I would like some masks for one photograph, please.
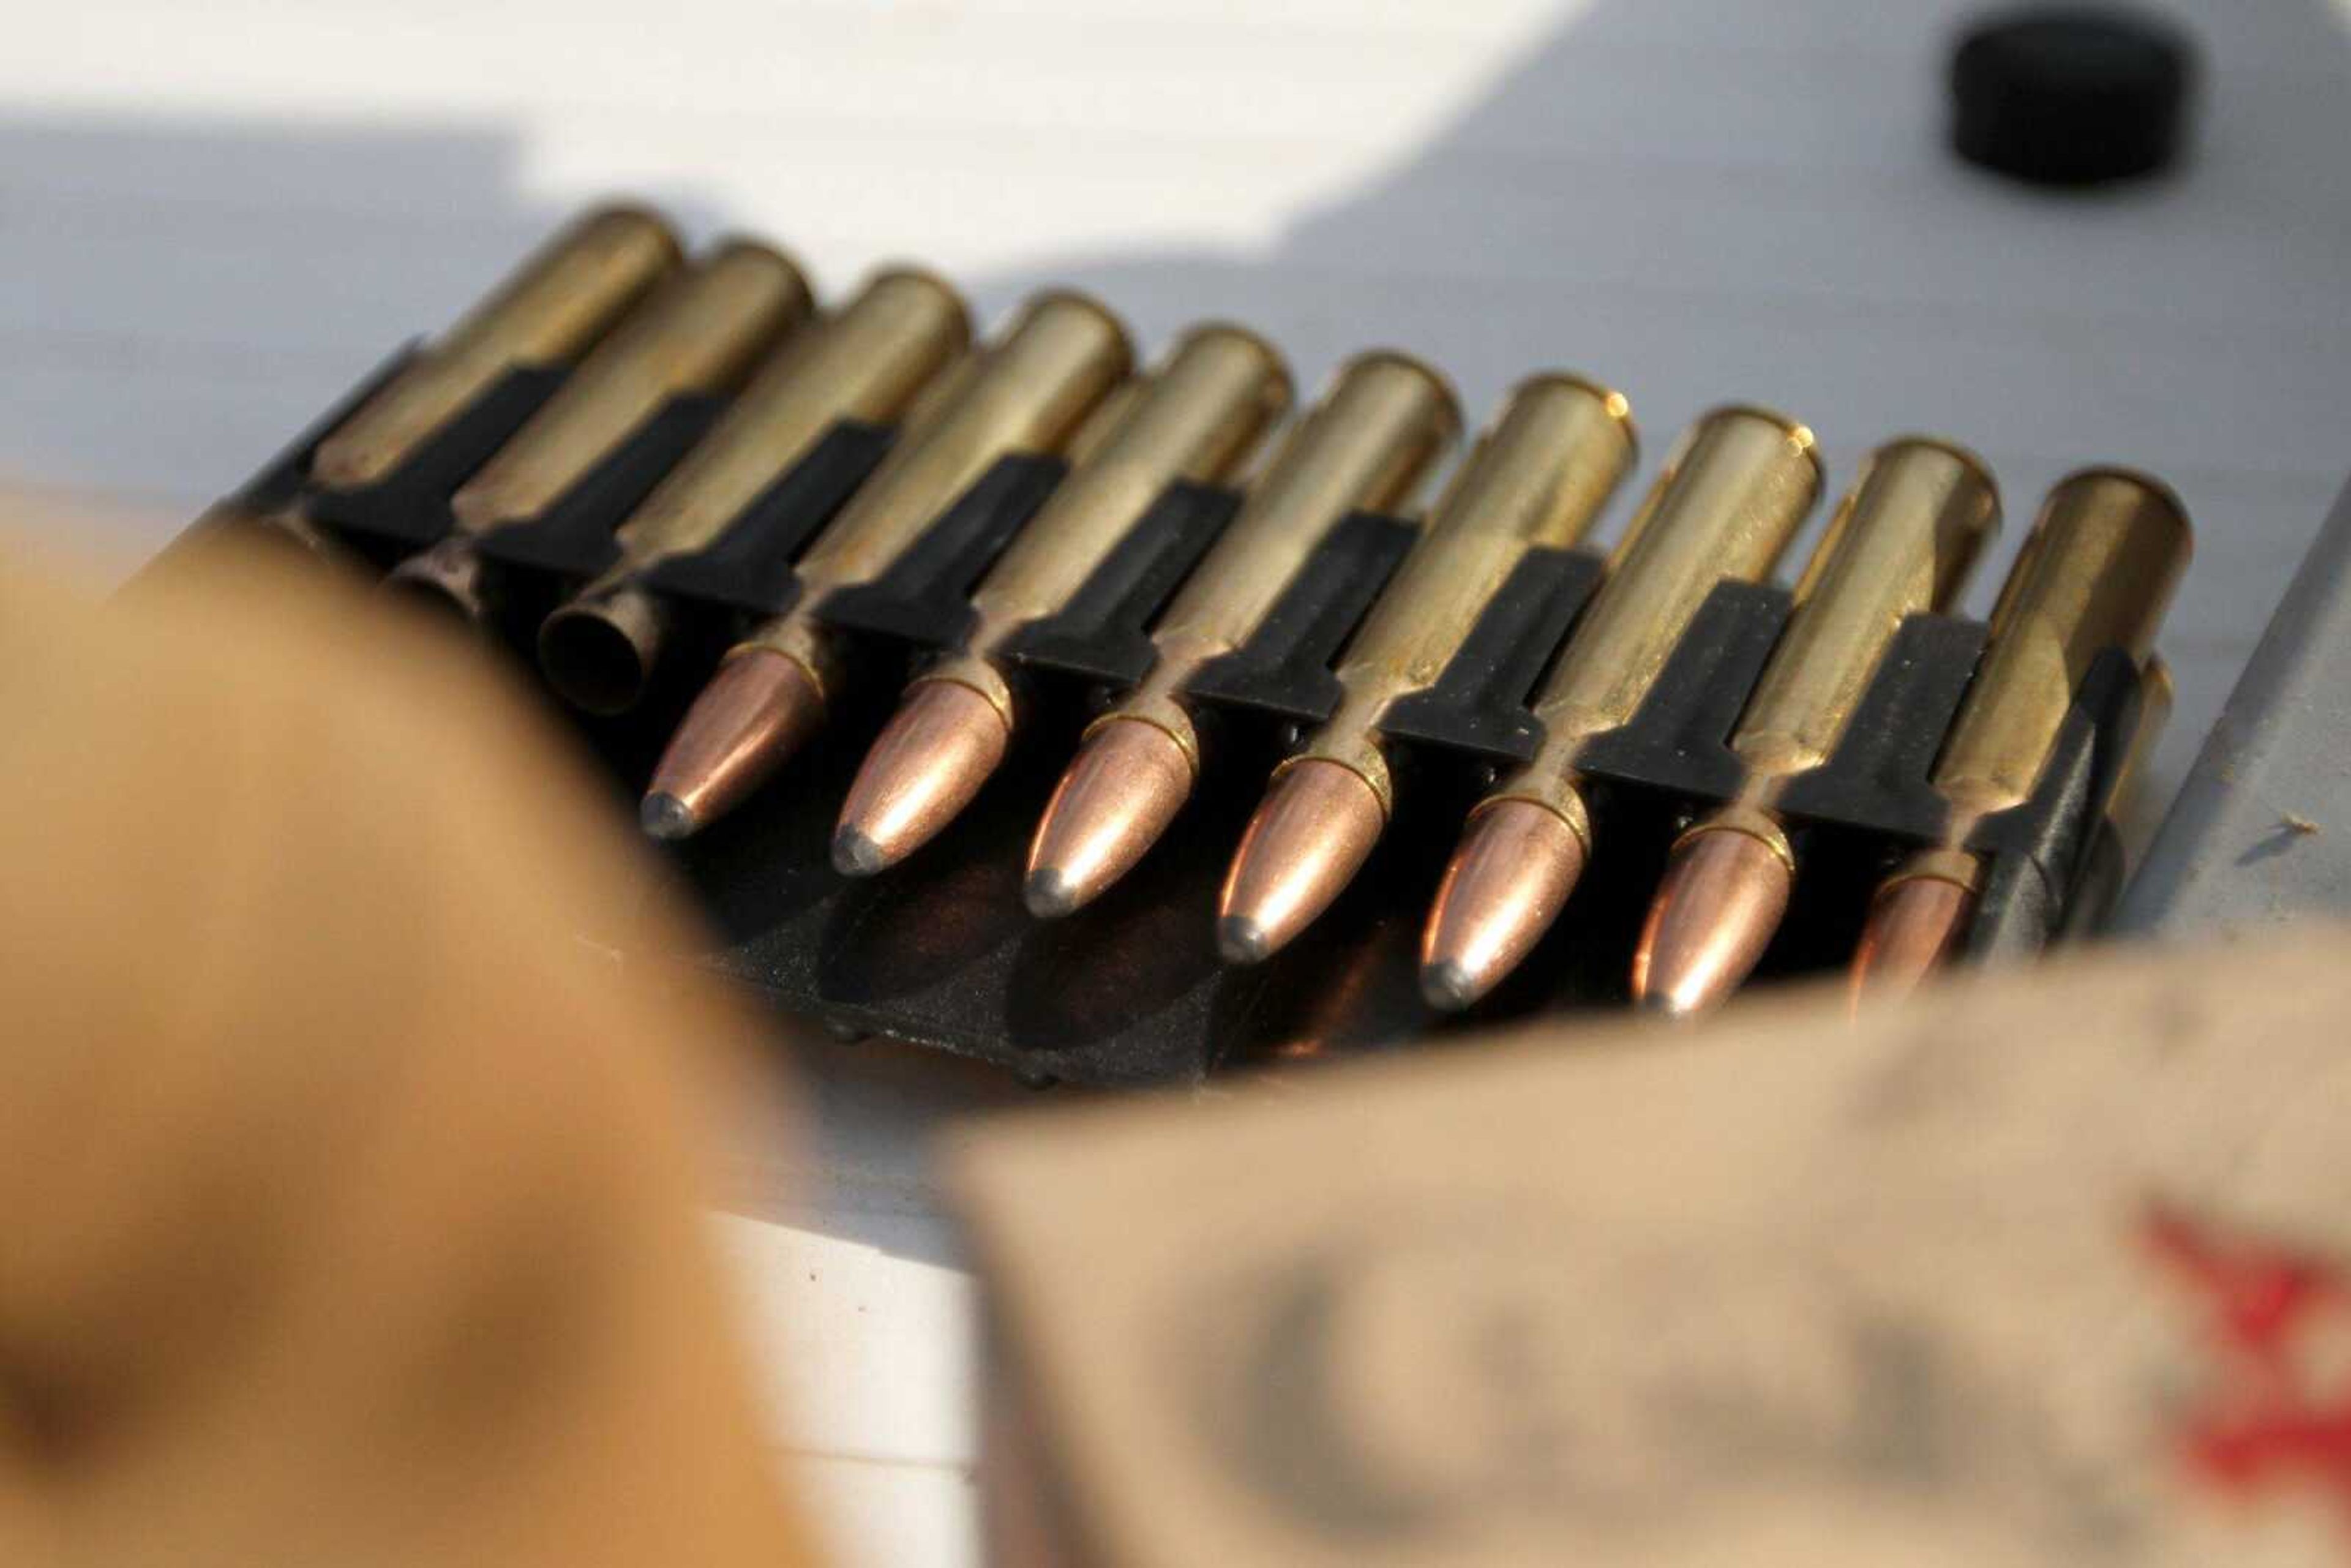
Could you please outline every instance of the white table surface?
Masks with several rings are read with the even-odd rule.
[[[1568,365],[1623,386],[1656,455],[1685,420],[1717,400],[1765,400],[1813,423],[1840,480],[1876,440],[1920,428],[1974,444],[2001,474],[2011,523],[1974,597],[1981,607],[2039,493],[2064,469],[2096,460],[2145,465],[2179,486],[2200,525],[2201,551],[2165,635],[2180,701],[2154,771],[2160,785],[2182,771],[2351,459],[2351,42],[2339,0],[2179,0],[2208,49],[2206,110],[2191,170],[2150,190],[2066,199],[2022,193],[1956,167],[1939,147],[1943,39],[1967,5],[1926,0],[694,0],[658,5],[430,0],[86,0],[13,16],[0,91],[0,484],[108,497],[86,549],[133,559],[239,478],[401,338],[444,320],[571,206],[611,189],[653,196],[701,235],[744,227],[784,241],[833,289],[882,258],[914,256],[952,271],[991,313],[1049,280],[1097,288],[1155,345],[1192,317],[1229,314],[1272,333],[1310,381],[1352,349],[1387,341],[1433,356],[1480,410],[1527,369]],[[921,1155],[925,1130],[965,1108],[1020,1098],[991,1076],[888,1047],[793,1051],[819,1115],[814,1146],[784,1146],[756,1103],[736,1117],[722,1244],[738,1264],[774,1386],[777,1453],[851,1563],[932,1565],[971,1561],[971,1298]]]

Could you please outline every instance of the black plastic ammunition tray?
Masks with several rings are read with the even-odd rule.
[[[1782,588],[1732,583],[1715,590],[1634,721],[1582,754],[1595,828],[1595,853],[1568,910],[1521,970],[1459,1020],[1429,1010],[1416,987],[1418,930],[1466,812],[1499,767],[1532,755],[1539,732],[1525,703],[1602,575],[1599,558],[1584,551],[1531,551],[1439,681],[1390,710],[1398,810],[1380,849],[1339,903],[1290,948],[1255,969],[1221,966],[1213,934],[1217,890],[1241,831],[1282,750],[1339,702],[1331,664],[1414,538],[1407,522],[1359,513],[1332,531],[1249,645],[1205,667],[1193,683],[1207,752],[1202,785],[1166,841],[1097,903],[1061,922],[1033,920],[1019,897],[1029,836],[1088,716],[1149,669],[1151,619],[1236,510],[1234,493],[1182,485],[1164,495],[1063,612],[1026,627],[1013,644],[1028,711],[1009,758],[961,820],[892,873],[855,881],[831,870],[829,839],[856,764],[927,650],[956,642],[971,622],[970,589],[1064,473],[1057,459],[1019,455],[999,461],[885,576],[814,607],[853,637],[852,674],[824,734],[743,809],[665,855],[707,915],[713,945],[692,958],[846,1036],[883,1034],[995,1061],[1034,1082],[1188,1082],[1235,1066],[1392,1048],[1460,1027],[1568,1008],[1621,1008],[1640,921],[1679,830],[1737,789],[1741,770],[1726,743],[1790,608]],[[1874,884],[1909,850],[1937,839],[1946,810],[1927,778],[1984,642],[1980,622],[1923,613],[1907,621],[1834,757],[1784,796],[1802,865],[1790,910],[1758,980],[1838,969],[1850,955]],[[759,498],[709,551],[657,565],[642,580],[672,601],[676,628],[648,699],[622,721],[571,716],[629,810],[661,744],[731,639],[798,599],[794,558],[882,457],[890,431],[844,423]],[[2116,649],[2092,665],[2032,799],[1982,822],[1970,843],[1985,857],[1986,881],[1966,942],[1973,958],[2035,952],[2063,928],[2138,717],[2134,663]],[[235,497],[235,510],[265,511],[306,494],[311,517],[360,558],[385,568],[449,530],[448,497],[561,382],[561,370],[516,371],[384,483],[355,493],[308,490],[309,452],[397,360]],[[544,516],[484,537],[482,553],[497,565],[499,636],[534,677],[536,625],[568,592],[613,562],[612,531],[716,418],[723,401],[691,397],[673,403]]]

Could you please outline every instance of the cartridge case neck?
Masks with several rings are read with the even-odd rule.
[[[1281,765],[1285,768],[1302,759],[1319,759],[1343,766],[1363,779],[1377,801],[1384,818],[1393,815],[1395,793],[1393,774],[1376,726],[1390,696],[1381,683],[1367,683],[1364,689],[1350,691],[1332,718],[1317,727],[1299,752]]]
[[[1735,801],[1701,819],[1677,841],[1676,851],[1700,834],[1717,831],[1738,831],[1763,844],[1792,874],[1798,868],[1793,848],[1782,821],[1775,814]]]
[[[799,665],[821,697],[829,702],[838,690],[842,672],[842,650],[840,637],[802,606],[762,622],[727,651],[726,658],[731,660],[756,650],[765,650],[783,655]]]
[[[972,653],[951,654],[925,668],[909,685],[943,682],[962,685],[985,699],[1002,720],[1008,732],[1017,727],[1016,695],[1003,665],[994,659]]]
[[[1539,757],[1536,761],[1513,772],[1471,812],[1473,818],[1502,801],[1517,800],[1541,806],[1561,819],[1575,835],[1587,857],[1593,848],[1593,832],[1583,778],[1562,759]]]

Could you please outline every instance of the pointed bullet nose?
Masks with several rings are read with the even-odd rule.
[[[1432,1009],[1449,1012],[1464,1010],[1476,1001],[1479,994],[1473,985],[1468,971],[1462,966],[1450,960],[1424,966],[1420,975],[1420,988],[1425,1000]]]
[[[1024,882],[1023,897],[1025,905],[1033,916],[1040,919],[1057,919],[1072,913],[1078,906],[1078,900],[1068,880],[1056,870],[1031,872]]]
[[[1750,833],[1733,828],[1700,829],[1679,844],[1650,910],[1633,966],[1632,987],[1635,999],[1654,1009],[1682,1018],[1711,1009],[1728,999],[1752,972],[1785,915],[1792,877],[1788,866],[1772,846]]]
[[[887,863],[880,849],[870,838],[852,828],[842,828],[836,832],[831,843],[831,860],[836,872],[848,876],[870,876],[882,871]]]
[[[1423,991],[1434,1006],[1456,1011],[1481,998],[1521,961],[1557,917],[1579,879],[1585,861],[1583,843],[1564,818],[1545,807],[1524,800],[1504,799],[1478,811],[1445,873],[1425,931],[1421,958]]]
[[[1903,998],[1916,990],[1953,950],[1975,901],[1973,894],[1959,883],[1934,876],[1906,876],[1883,887],[1874,902],[1855,953],[1851,974],[1851,998],[1854,1005]]]
[[[835,848],[836,863],[846,874],[869,874],[895,864],[936,835],[964,810],[1004,759],[1010,730],[997,707],[977,691],[955,680],[931,679],[914,685],[865,757],[843,805]],[[852,835],[862,847],[858,870],[841,862],[841,844]]]
[[[1254,937],[1246,957],[1228,946],[1228,962],[1254,963],[1288,945],[1339,895],[1369,856],[1385,825],[1385,812],[1370,785],[1350,767],[1321,758],[1304,758],[1282,770],[1251,821],[1230,867],[1220,899],[1221,929],[1247,927]]]
[[[641,804],[640,820],[643,830],[651,837],[666,841],[681,840],[691,835],[697,825],[691,811],[682,800],[669,793],[655,791],[647,794]]]
[[[1029,854],[1024,896],[1031,911],[1049,917],[1069,913],[1092,900],[1131,869],[1159,839],[1190,794],[1194,779],[1190,761],[1173,737],[1153,723],[1115,716],[1096,729],[1061,779],[1040,823]]]
[[[754,647],[727,659],[688,711],[654,770],[641,813],[647,827],[660,836],[684,836],[737,806],[823,723],[823,695],[797,661],[768,648]],[[656,823],[676,830],[663,835]]]
[[[1274,950],[1266,931],[1255,922],[1243,916],[1223,915],[1217,922],[1217,942],[1219,956],[1228,965],[1249,966],[1262,962]]]

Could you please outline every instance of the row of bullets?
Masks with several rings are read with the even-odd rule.
[[[865,759],[841,813],[832,857],[846,875],[881,873],[941,831],[1001,763],[1031,703],[1007,646],[1018,630],[1061,609],[1172,483],[1238,484],[1292,401],[1280,357],[1255,334],[1226,324],[1194,328],[1144,373],[1113,314],[1070,291],[1037,295],[980,344],[953,288],[923,271],[887,269],[828,312],[782,254],[739,240],[690,263],[658,217],[616,207],[577,223],[403,369],[317,447],[312,478],[327,488],[373,483],[514,367],[578,360],[558,392],[454,497],[454,531],[391,574],[479,620],[493,612],[499,582],[479,543],[491,530],[539,514],[676,396],[732,393],[726,412],[618,530],[619,561],[546,619],[538,643],[550,684],[585,710],[617,714],[639,700],[672,632],[666,602],[638,584],[659,561],[705,549],[842,420],[899,426],[886,457],[799,557],[799,599],[736,641],[674,735],[642,803],[648,832],[680,839],[746,799],[824,721],[842,675],[842,635],[822,619],[827,594],[878,578],[998,459],[1019,452],[1064,457],[1068,475],[976,587],[972,631],[920,670]],[[1353,358],[1247,480],[1239,510],[1152,626],[1155,666],[1088,727],[1034,834],[1024,893],[1037,916],[1064,916],[1102,894],[1165,834],[1202,772],[1203,733],[1186,686],[1206,664],[1245,645],[1323,538],[1363,509],[1420,520],[1419,538],[1334,667],[1344,700],[1275,772],[1223,883],[1217,945],[1231,963],[1258,963],[1292,941],[1348,884],[1387,828],[1399,786],[1382,718],[1393,702],[1434,684],[1526,551],[1578,545],[1635,464],[1637,441],[1624,396],[1573,375],[1537,374],[1516,387],[1422,519],[1416,501],[1461,430],[1455,397],[1440,374],[1403,353]],[[1422,988],[1436,1007],[1467,1008],[1520,964],[1560,915],[1593,849],[1595,824],[1579,760],[1596,739],[1629,724],[1717,583],[1766,581],[1825,486],[1811,431],[1767,409],[1727,406],[1699,418],[1668,459],[1532,701],[1541,743],[1474,808],[1426,918]],[[1680,1014],[1719,1003],[1750,973],[1784,915],[1801,859],[1781,798],[1834,751],[1905,616],[1954,607],[2001,510],[1991,473],[1959,446],[1910,436],[1872,452],[1794,587],[1794,609],[1730,739],[1746,783],[1677,842],[1639,946],[1632,988],[1646,1003]],[[2191,547],[2183,508],[2147,476],[2101,467],[2069,476],[2050,494],[1991,615],[1989,644],[1931,775],[1949,810],[1942,841],[1907,859],[1878,890],[1853,966],[1858,984],[1910,985],[1949,952],[1980,887],[1974,825],[2029,798],[2090,660],[2119,647],[2148,672],[2152,637]],[[298,503],[274,521],[319,542]]]

